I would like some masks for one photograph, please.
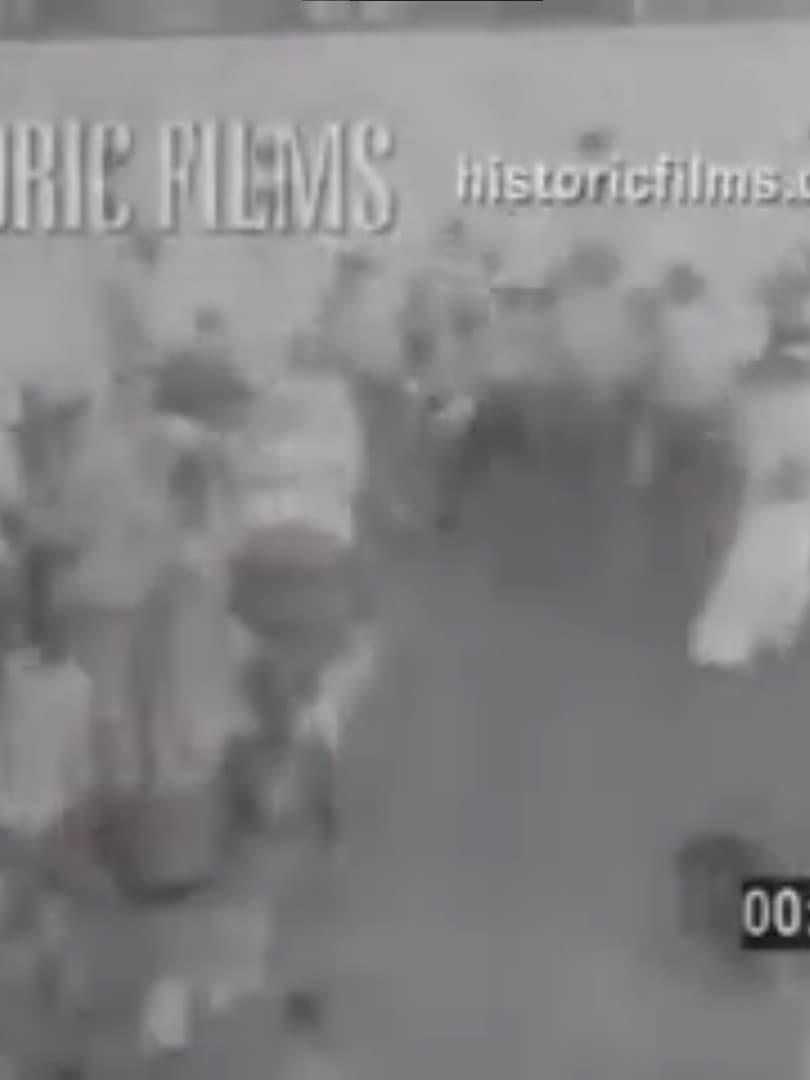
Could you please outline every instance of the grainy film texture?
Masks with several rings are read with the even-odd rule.
[[[10,1077],[142,1077],[170,1067],[178,1077],[303,1080],[646,1080],[692,1076],[810,1077],[810,991],[804,961],[810,916],[799,888],[778,901],[796,949],[741,949],[742,930],[773,938],[774,896],[743,897],[743,882],[805,881],[810,868],[808,608],[810,601],[810,0],[511,0],[507,3],[247,0],[8,0],[0,4],[0,1003],[0,1068]]]

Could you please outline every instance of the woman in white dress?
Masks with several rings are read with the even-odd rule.
[[[764,650],[787,651],[793,646],[803,626],[810,595],[810,333],[805,326],[781,322],[762,358],[749,366],[740,379],[737,413],[737,438],[745,475],[745,489],[736,532],[703,608],[692,629],[690,652],[699,664],[732,668],[746,666]]]

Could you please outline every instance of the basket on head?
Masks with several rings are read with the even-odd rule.
[[[692,264],[684,261],[671,264],[664,272],[660,286],[660,294],[667,305],[677,308],[688,307],[705,299],[709,291],[708,282],[705,276]]]
[[[253,398],[253,388],[237,366],[233,353],[228,321],[222,309],[214,304],[202,304],[195,309],[192,316],[192,332],[189,341],[169,351],[155,370],[153,400],[159,411],[183,417],[215,428],[246,409]]]

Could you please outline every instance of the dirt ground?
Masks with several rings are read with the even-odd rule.
[[[692,671],[685,660],[684,633],[708,561],[697,559],[706,519],[698,517],[684,534],[668,529],[654,559],[645,556],[645,534],[628,529],[611,546],[572,499],[568,516],[537,493],[537,478],[524,477],[487,502],[485,541],[433,540],[389,560],[381,594],[389,645],[379,685],[351,734],[342,781],[345,831],[335,868],[336,903],[319,930],[323,977],[332,990],[329,1047],[323,1058],[290,1051],[265,1002],[209,1029],[176,1076],[291,1076],[295,1080],[456,1080],[538,1080],[677,1080],[795,1078],[804,1026],[810,1028],[810,993],[787,1004],[773,993],[742,989],[709,975],[673,938],[668,853],[684,828],[737,822],[776,840],[801,869],[808,840],[806,691],[803,658],[748,675],[711,677]]]

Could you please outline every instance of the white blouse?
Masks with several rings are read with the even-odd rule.
[[[19,652],[8,660],[0,724],[0,820],[8,827],[35,834],[52,826],[67,812],[87,796],[92,781],[91,690],[90,680],[79,667],[71,663],[47,664],[28,652]]]

